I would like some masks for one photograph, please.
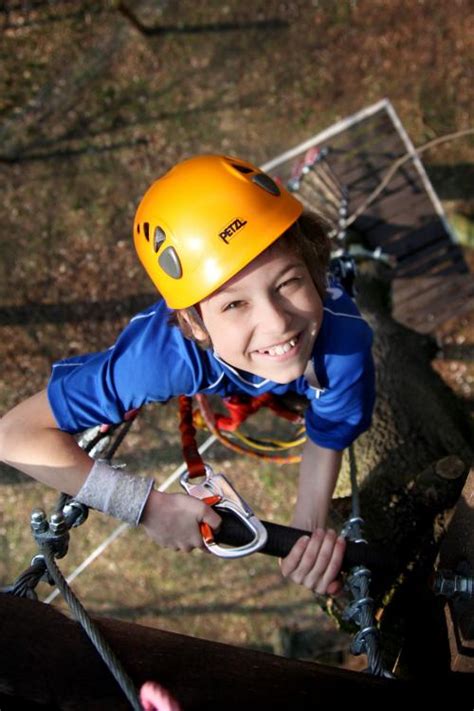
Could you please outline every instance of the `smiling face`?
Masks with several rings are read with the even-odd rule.
[[[302,375],[312,352],[314,342],[322,323],[323,311],[322,302],[305,264],[302,259],[286,247],[276,242],[222,287],[200,303],[201,315],[214,349],[218,356],[231,366],[271,380],[278,383],[288,383]],[[203,334],[193,326],[195,338],[202,338]]]

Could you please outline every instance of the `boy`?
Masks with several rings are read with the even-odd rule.
[[[196,156],[177,165],[151,186],[138,207],[134,225],[134,241],[140,259],[163,299],[134,317],[112,348],[104,352],[72,358],[55,364],[48,388],[10,411],[0,423],[0,457],[13,466],[103,512],[134,524],[140,523],[158,544],[187,551],[203,546],[198,522],[218,528],[221,517],[204,503],[184,494],[163,494],[153,489],[153,481],[116,470],[103,463],[95,463],[78,446],[71,435],[97,423],[120,422],[127,411],[150,401],[165,401],[178,394],[215,393],[226,396],[236,392],[282,394],[290,390],[309,397],[306,422],[308,436],[301,465],[297,503],[292,524],[314,533],[299,540],[281,564],[282,574],[318,593],[336,594],[341,586],[338,576],[345,548],[344,540],[325,528],[329,505],[340,468],[342,450],[369,426],[374,400],[371,331],[348,296],[336,285],[326,289],[326,273],[329,256],[328,240],[318,219],[303,214],[300,202],[252,164],[223,155]]]

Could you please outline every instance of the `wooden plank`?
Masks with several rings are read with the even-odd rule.
[[[447,239],[441,222],[438,226],[434,225],[428,225],[405,235],[400,236],[394,246],[398,245],[397,264],[397,269],[400,275],[404,268],[430,259],[436,253],[441,263],[447,260],[455,261],[460,253],[459,245],[455,244]],[[412,235],[417,238],[410,242]],[[399,248],[403,247],[406,239],[405,250]],[[391,245],[387,245],[388,250]]]
[[[470,274],[455,274],[449,277],[436,275],[437,276],[425,276],[413,278],[408,278],[398,277],[393,280],[392,287],[393,304],[397,307],[405,305],[409,305],[405,302],[413,303],[419,299],[419,303],[420,307],[433,300],[433,296],[438,294],[444,299],[447,295],[452,296],[458,293],[464,298],[470,298],[474,291],[474,277]]]
[[[453,272],[457,274],[457,267],[463,260],[463,256],[457,245],[449,244],[441,240],[435,244],[431,245],[418,253],[411,259],[406,260],[397,272],[400,276],[409,275],[411,269],[416,269],[434,275],[440,275]]]
[[[386,147],[383,142],[384,138],[389,138],[397,146],[396,151],[400,155],[406,152],[406,148],[404,143],[393,124],[388,114],[380,115],[380,120],[370,120],[346,130],[344,134],[325,140],[322,145],[330,147],[334,152],[336,158],[342,155],[351,156],[370,145],[374,145],[377,141],[385,151]]]
[[[409,214],[407,214],[403,223],[403,215],[400,216],[400,222],[385,222],[369,231],[368,237],[373,246],[381,245],[384,250],[393,255],[402,263],[405,256],[408,258],[412,255],[435,242],[445,243],[452,246],[452,242],[446,238],[446,232],[442,223],[431,215],[430,221],[420,225],[415,223],[409,224],[408,220]]]
[[[406,267],[428,258],[431,254],[441,251],[445,258],[449,255],[458,253],[459,249],[458,245],[453,244],[446,236],[442,222],[437,225],[426,225],[426,229],[422,228],[406,235],[400,236],[396,242],[390,243],[389,247],[392,254],[396,255],[398,261],[397,266],[400,270]],[[412,236],[416,236],[416,239],[411,239]]]
[[[401,259],[406,255],[407,257],[419,250],[425,245],[429,245],[435,240],[442,240],[447,241],[446,233],[441,222],[434,222],[432,214],[428,216],[420,214],[409,221],[413,213],[409,209],[405,212],[401,212],[392,220],[382,220],[368,227],[366,234],[369,244],[374,247],[380,246],[388,253]]]
[[[451,244],[447,250],[444,244],[437,252],[426,258],[421,254],[419,260],[411,263],[405,267],[397,267],[396,275],[402,277],[418,276],[418,275],[431,273],[440,275],[458,271],[458,267],[463,267],[464,260],[462,254],[457,246]]]
[[[401,155],[389,139],[385,139],[386,146],[384,151],[377,150],[375,145],[364,150],[354,151],[349,155],[341,154],[337,159],[328,157],[334,167],[334,171],[341,182],[346,186],[353,189],[356,187],[356,182],[357,176],[361,173],[369,175],[379,174],[384,174],[395,160]]]
[[[407,198],[411,199],[416,213],[433,214],[432,207],[428,201],[420,183],[416,186],[407,174],[401,173],[395,175],[381,194],[370,206],[364,214],[371,216],[375,213],[379,219],[387,221],[397,216],[400,209],[407,211]],[[385,172],[372,171],[368,173],[361,171],[360,166],[354,176],[354,182],[349,185],[349,197],[350,213],[354,212],[361,204],[365,202],[368,196],[378,185],[382,176]],[[314,204],[318,204],[319,187],[317,174],[308,173],[301,182],[300,194],[304,194],[310,200],[313,193]]]
[[[220,711],[264,708],[312,711],[317,706],[332,704],[363,695],[381,704],[388,698],[401,703],[422,692],[424,700],[435,700],[441,691],[459,694],[467,691],[470,680],[463,675],[439,674],[427,688],[423,678],[419,682],[384,679],[318,664],[291,659],[110,619],[94,618],[137,687],[148,680],[156,680],[171,692],[182,705],[183,711]],[[112,709],[119,711],[130,709],[117,685],[80,627],[53,607],[7,595],[0,595],[0,690],[23,703],[17,708],[28,709],[30,703],[42,703],[58,710],[73,711]]]
[[[347,165],[354,162],[354,158],[378,147],[382,150],[376,150],[377,154],[394,152],[396,156],[405,152],[404,146],[389,120],[382,123],[371,126],[365,126],[365,130],[362,129],[356,133],[353,129],[348,131],[346,135],[341,137],[337,140],[333,139],[322,144],[326,146],[331,150],[329,159],[337,165],[341,166],[343,170],[347,169]]]
[[[423,333],[428,333],[441,324],[455,313],[463,313],[474,310],[474,286],[471,275],[461,275],[426,277],[411,279],[396,279],[393,283],[393,315],[395,319],[407,326]],[[409,288],[403,289],[403,284],[413,282]],[[411,292],[418,284],[418,292]],[[398,282],[402,282],[401,287]]]
[[[404,291],[400,292],[397,288],[398,278],[393,283],[392,316],[405,325],[420,324],[424,325],[421,332],[426,333],[433,329],[426,328],[426,323],[440,323],[461,314],[468,313],[474,309],[474,295],[471,286],[454,280],[469,277],[464,273],[453,273],[451,266],[448,274],[437,274],[431,278],[432,288],[411,297],[407,296]],[[443,298],[444,291],[439,285],[454,281],[452,290]],[[400,281],[411,282],[417,285],[420,281],[425,284],[425,277],[415,277],[407,279],[400,278]]]
[[[362,172],[373,175],[377,174],[379,177],[385,173],[391,165],[394,160],[403,155],[403,151],[399,150],[398,142],[394,139],[390,137],[380,141],[380,146],[384,145],[384,151],[376,150],[379,142],[367,143],[365,150],[358,149],[346,154],[340,154],[336,157],[328,159],[334,167],[334,171],[338,176],[341,182],[353,190],[357,185],[356,180],[357,174]]]
[[[375,205],[386,204],[389,208],[392,200],[395,200],[397,195],[404,194],[409,195],[413,193],[424,197],[427,207],[427,211],[433,214],[432,206],[426,195],[418,175],[410,165],[404,165],[392,175],[391,179],[374,201],[369,205],[369,210]],[[379,184],[379,179],[382,179],[386,173],[386,168],[378,177],[377,175],[376,188]],[[364,197],[367,199],[368,195]]]
[[[369,206],[370,214],[375,213],[387,222],[398,221],[404,221],[404,215],[412,214],[415,224],[420,216],[429,216],[433,219],[433,213],[424,193],[416,190],[405,184],[397,189],[393,189],[386,191],[375,201]]]
[[[368,181],[372,181],[374,187],[377,185],[380,179],[397,155],[387,155],[374,151],[358,152],[353,155],[342,155],[338,156],[332,151],[328,157],[328,161],[333,171],[341,183],[349,188],[351,195],[359,190],[367,189],[362,186]],[[389,151],[389,144],[385,138],[385,152]],[[382,139],[379,144],[384,145],[384,141]],[[302,183],[304,184],[305,178],[303,176]]]
[[[404,209],[404,200],[412,195],[418,196],[417,210],[433,215],[432,205],[428,201],[420,183],[415,182],[415,176],[408,171],[401,171],[394,175],[388,184],[378,196],[366,208],[364,214],[369,215],[375,213],[386,220],[390,220],[397,215],[397,207]],[[374,178],[369,176],[365,182],[361,175],[357,187],[350,187],[349,196],[350,212],[353,212],[366,202],[369,196],[377,188],[385,174],[385,170]]]

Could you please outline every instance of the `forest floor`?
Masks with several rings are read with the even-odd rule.
[[[1,183],[0,300],[1,413],[45,386],[54,360],[110,346],[137,306],[155,298],[133,251],[130,235],[134,209],[146,186],[176,160],[198,152],[227,152],[262,163],[343,118],[386,96],[391,99],[415,146],[443,134],[472,126],[474,15],[471,0],[421,2],[381,0],[224,2],[134,2],[135,23],[113,2],[41,2],[5,3],[11,12],[0,14],[0,179]],[[288,638],[301,641],[295,655],[353,668],[366,663],[348,656],[349,635],[334,631],[333,623],[317,609],[309,592],[282,580],[276,561],[260,556],[227,563],[199,552],[187,555],[159,549],[139,530],[129,530],[107,549],[77,580],[74,587],[90,612],[131,620],[170,630],[283,654],[289,653]],[[462,241],[468,263],[474,270],[474,142],[472,138],[444,145],[424,156],[427,171]],[[52,506],[54,493],[9,468],[1,468],[0,582],[9,583],[28,563],[34,552],[28,525],[31,508]],[[208,459],[229,474],[262,518],[288,523],[296,495],[297,465],[282,467],[243,461],[216,444]],[[176,403],[145,408],[118,456],[134,470],[165,479],[181,462],[176,420]],[[473,413],[474,393],[474,314],[455,315],[437,334],[440,347],[459,345],[468,358],[437,359],[433,364]],[[88,522],[74,533],[70,551],[62,566],[66,575],[117,527],[115,522],[93,513]],[[269,428],[264,417],[255,427]]]

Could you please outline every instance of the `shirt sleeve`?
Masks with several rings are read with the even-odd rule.
[[[168,325],[168,314],[163,307],[151,307],[133,318],[112,347],[102,352],[83,355],[60,361],[53,365],[51,378],[48,384],[48,398],[54,415],[60,429],[74,434],[97,424],[108,424],[121,422],[126,412],[150,402],[163,402],[179,394],[192,394],[198,390],[203,380],[203,369],[197,347],[194,343],[185,340],[178,328]]]
[[[372,333],[365,321],[359,321],[363,326],[357,340],[357,346],[345,352],[326,356],[326,366],[327,387],[320,390],[313,389],[311,400],[306,412],[306,427],[308,435],[312,441],[323,447],[336,450],[341,450],[347,447],[363,432],[370,427],[375,399],[375,371],[371,351]]]

